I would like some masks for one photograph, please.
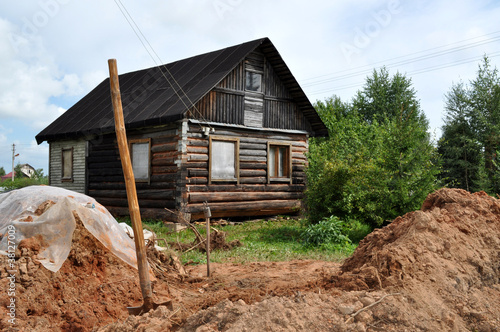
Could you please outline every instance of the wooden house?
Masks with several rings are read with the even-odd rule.
[[[306,155],[309,136],[327,136],[327,129],[276,49],[267,37],[156,67],[119,75],[119,80],[126,126],[142,217],[158,218],[175,221],[179,212],[188,220],[203,218],[203,203],[208,201],[213,217],[252,216],[293,213],[299,209],[305,186]],[[36,136],[37,142],[47,141],[50,147],[49,174],[50,185],[62,187],[90,195],[116,215],[128,215],[125,186],[114,128],[114,122],[109,83],[107,78]]]

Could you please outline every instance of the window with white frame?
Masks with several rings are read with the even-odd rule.
[[[287,182],[291,181],[291,170],[292,166],[291,157],[291,149],[290,144],[269,142],[268,145],[268,182],[274,181],[278,181]]]
[[[210,183],[217,181],[227,181],[239,183],[239,141],[237,138],[215,137],[210,137],[209,150],[209,179]]]
[[[138,182],[150,182],[150,139],[142,139],[140,140],[130,140],[129,144],[129,148],[133,171],[135,180]]]

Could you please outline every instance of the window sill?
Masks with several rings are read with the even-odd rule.
[[[270,178],[270,182],[277,182],[284,183],[288,183],[292,180],[289,178]]]

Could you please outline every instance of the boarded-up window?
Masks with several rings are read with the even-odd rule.
[[[291,181],[291,164],[290,145],[288,144],[268,143],[268,181]]]
[[[246,71],[246,86],[245,86],[247,91],[261,92],[262,90],[262,74],[260,73],[255,72],[251,71]]]
[[[239,160],[238,155],[239,147],[239,143],[238,139],[224,138],[211,138],[210,139],[210,181],[234,181],[238,182],[239,178]]]
[[[141,182],[149,182],[150,178],[150,139],[144,140],[131,140],[129,148],[132,162],[132,166],[134,175],[136,181]]]
[[[61,169],[62,171],[62,175],[61,180],[64,181],[72,181],[73,179],[73,148],[69,148],[67,149],[62,149],[62,165]]]

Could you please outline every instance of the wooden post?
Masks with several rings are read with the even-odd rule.
[[[134,175],[128,146],[121,100],[116,59],[110,59],[108,62],[110,74],[110,84],[112,101],[114,110],[115,126],[119,150],[125,181],[129,210],[133,228],[137,259],[138,268],[141,290],[143,297],[145,307],[152,306],[152,290],[149,276],[149,272],[141,218],[137,195]]]
[[[210,222],[211,212],[206,201],[204,203],[204,213],[206,220],[206,244],[207,264],[207,277],[210,277]]]

